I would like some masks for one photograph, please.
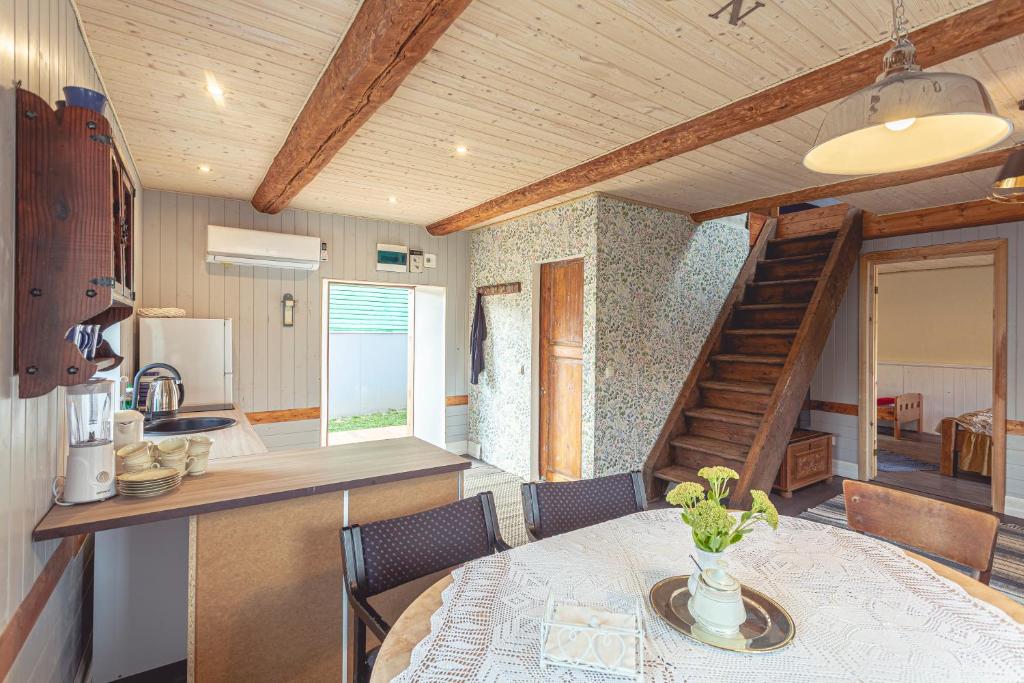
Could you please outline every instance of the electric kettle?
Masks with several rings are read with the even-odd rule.
[[[149,420],[173,417],[183,403],[185,394],[180,373],[174,367],[164,363],[153,363],[142,368],[137,372],[133,381],[134,390],[133,395],[132,408],[137,411],[140,393],[140,380],[145,373],[154,369],[164,369],[171,373],[173,377],[159,376],[150,381],[147,386],[145,405],[145,414]]]

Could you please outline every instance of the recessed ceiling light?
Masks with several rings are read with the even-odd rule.
[[[212,168],[208,165],[204,164],[200,164],[197,168],[199,172],[204,173],[210,173]]]
[[[212,74],[207,72],[205,75],[206,79],[206,89],[218,107],[224,107],[225,105],[224,90],[223,89]]]
[[[455,153],[460,156],[465,156],[468,152],[468,148],[464,145],[458,145],[455,149]]]
[[[396,204],[398,200],[397,201],[397,197],[392,195],[387,198],[387,202],[390,204]]]

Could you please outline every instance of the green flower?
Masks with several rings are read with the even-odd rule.
[[[684,482],[679,484],[668,493],[665,500],[670,504],[685,507],[689,507],[696,501],[702,498],[704,493],[704,488],[699,483],[693,482]]]
[[[738,473],[733,469],[723,466],[714,466],[712,467],[703,467],[698,472],[698,476],[711,482],[724,481],[731,479],[739,479]]]
[[[758,490],[751,490],[752,503],[751,510],[754,514],[759,514],[763,516],[762,520],[774,529],[777,529],[779,518],[777,510],[765,492]]]

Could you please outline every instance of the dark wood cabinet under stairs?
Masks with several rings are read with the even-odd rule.
[[[659,497],[672,482],[700,481],[696,472],[703,466],[727,465],[741,474],[733,489],[733,502],[741,505],[752,489],[769,490],[775,481],[814,371],[859,253],[861,238],[861,213],[843,204],[786,215],[766,222],[738,277],[646,463],[644,473],[650,498]]]

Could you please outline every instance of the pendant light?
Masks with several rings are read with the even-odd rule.
[[[1024,148],[1020,148],[1010,154],[995,180],[989,198],[994,201],[1008,203],[1024,203]]]
[[[925,73],[915,62],[915,48],[908,37],[902,0],[894,0],[892,45],[883,59],[883,70],[875,83],[847,97],[829,111],[812,148],[802,161],[809,170],[830,174],[861,175],[920,168],[966,156],[994,145],[1005,139],[1014,130],[1011,121],[999,115],[986,89],[977,79],[961,74],[939,72]]]

